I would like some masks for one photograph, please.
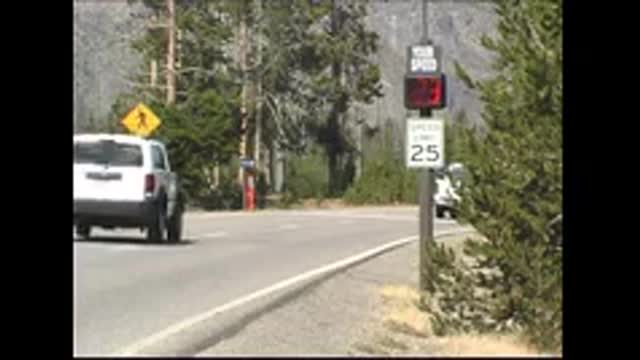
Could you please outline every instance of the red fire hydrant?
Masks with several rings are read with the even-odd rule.
[[[245,209],[249,211],[254,211],[256,207],[256,189],[254,177],[253,173],[249,171],[246,172],[245,191]]]

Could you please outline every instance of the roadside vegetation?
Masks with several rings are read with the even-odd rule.
[[[562,352],[562,249],[557,236],[550,229],[551,222],[562,214],[562,2],[558,0],[528,0],[515,5],[508,1],[496,1],[497,10],[500,15],[499,35],[496,39],[483,38],[483,45],[495,52],[498,76],[488,81],[468,83],[480,90],[485,106],[483,117],[488,127],[483,135],[470,129],[458,134],[458,155],[467,168],[468,176],[461,192],[460,217],[463,222],[470,223],[487,241],[467,242],[464,251],[465,262],[443,247],[430,249],[437,253],[433,269],[439,274],[425,291],[425,308],[435,313],[434,330],[438,335],[474,332],[520,333],[530,343],[545,351]]]

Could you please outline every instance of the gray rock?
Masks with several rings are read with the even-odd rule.
[[[119,119],[106,119],[112,104],[118,94],[128,89],[127,80],[137,68],[139,57],[130,47],[130,39],[140,33],[141,23],[130,14],[134,11],[140,11],[140,6],[129,6],[125,0],[117,1],[88,1],[74,0],[73,6],[74,16],[74,37],[73,41],[74,61],[74,132],[84,131],[91,116],[98,120],[115,121]]]
[[[497,17],[488,3],[456,1],[440,1],[430,3],[428,9],[428,30],[430,38],[443,49],[443,69],[448,74],[449,100],[448,113],[452,119],[459,111],[464,110],[471,123],[482,124],[481,113],[481,104],[476,93],[468,88],[455,74],[454,61],[458,61],[467,71],[473,79],[482,80],[492,77],[491,65],[492,54],[481,46],[480,41],[483,34],[494,36]],[[406,47],[418,43],[422,34],[422,0],[371,1],[368,25],[380,35],[380,49],[377,60],[382,68],[382,75],[385,97],[366,107],[366,115],[369,126],[383,126],[385,122],[391,122],[400,134],[404,134],[404,121],[408,112],[404,109],[403,80],[406,64]]]

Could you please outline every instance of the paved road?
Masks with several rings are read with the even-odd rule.
[[[96,355],[113,353],[183,320],[293,276],[400,238],[415,235],[417,231],[417,209],[399,209],[334,210],[312,211],[273,211],[250,214],[188,214],[185,220],[187,237],[183,244],[175,245],[146,244],[141,233],[134,231],[107,232],[95,231],[96,238],[89,241],[74,241],[75,280],[74,329],[76,355]],[[436,232],[458,227],[455,223],[445,220],[436,222]],[[205,336],[212,336],[212,328],[202,329]],[[235,316],[240,313],[228,315],[225,321],[230,324]],[[222,319],[218,322],[206,326],[223,326]]]

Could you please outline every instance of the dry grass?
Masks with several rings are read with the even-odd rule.
[[[355,344],[354,343],[353,348],[357,351],[355,352],[350,352],[353,354],[357,354],[357,352],[373,355],[387,355],[390,353],[389,352],[385,350],[380,346],[376,346],[369,343],[359,342]]]
[[[527,355],[531,356],[540,355],[538,351],[526,345],[513,336],[481,335],[460,335],[458,336],[444,337],[440,343],[440,347],[441,351],[439,355],[445,355],[449,356],[462,355],[468,356],[475,355]]]
[[[389,285],[383,287],[381,291],[384,302],[383,323],[386,330],[413,344],[413,346],[400,342],[399,337],[384,336],[376,338],[376,343],[388,348],[392,348],[394,352],[411,350],[420,353],[431,354],[435,351],[439,355],[539,355],[537,351],[521,342],[514,336],[480,335],[464,335],[445,337],[434,337],[429,314],[418,308],[420,295],[416,289],[405,285]],[[393,345],[387,340],[393,338]]]
[[[428,314],[419,310],[418,307],[420,296],[416,290],[410,287],[401,285],[383,286],[382,295],[384,300],[385,308],[383,323],[391,330],[419,337],[427,337],[432,335],[432,331],[430,318]]]
[[[395,350],[405,351],[409,350],[409,346],[407,344],[392,337],[387,335],[384,335],[379,338],[377,342],[381,345],[387,348]]]
[[[405,285],[387,285],[382,288],[381,292],[385,302],[392,302],[398,304],[408,306],[417,303],[420,299],[420,295],[415,288],[410,287]]]

